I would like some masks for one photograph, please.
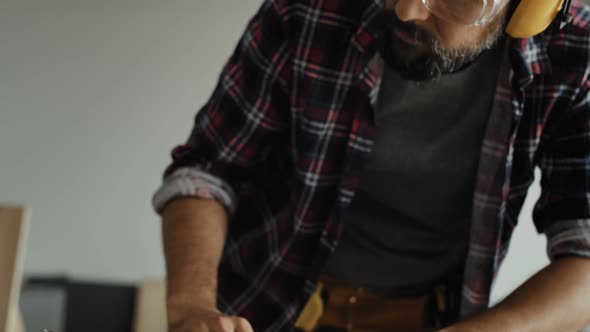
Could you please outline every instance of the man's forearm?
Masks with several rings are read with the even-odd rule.
[[[498,305],[483,313],[444,330],[440,332],[534,332],[576,332],[590,323],[590,259],[571,257],[564,257],[539,272]]]
[[[163,221],[162,230],[167,273],[167,299],[169,320],[173,321],[195,309],[216,308],[217,271],[227,231],[227,217],[224,209],[217,201],[191,198],[172,201],[162,212]]]

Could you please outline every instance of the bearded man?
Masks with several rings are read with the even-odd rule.
[[[558,0],[265,0],[224,68],[212,96],[196,116],[194,128],[186,143],[174,149],[172,162],[152,202],[163,218],[163,236],[167,267],[167,310],[170,332],[205,331],[410,331],[478,332],[487,331],[578,331],[590,322],[590,82],[590,10],[580,3]],[[490,308],[490,291],[507,249],[536,167],[541,170],[542,193],[532,216],[537,230],[547,236],[550,265],[531,278],[506,299]]]

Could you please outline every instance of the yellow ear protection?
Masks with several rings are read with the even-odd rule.
[[[571,4],[571,0],[521,0],[509,22],[506,30],[507,34],[515,38],[529,38],[546,30],[556,17],[559,16],[560,22],[560,28],[571,22],[572,18],[569,12]]]

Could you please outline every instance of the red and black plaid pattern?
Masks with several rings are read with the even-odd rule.
[[[163,186],[154,197],[155,208],[160,209],[172,198],[193,195],[217,199],[228,207],[230,228],[219,272],[219,306],[225,312],[244,316],[251,321],[256,331],[290,331],[302,305],[314,289],[316,278],[336,245],[341,229],[341,216],[352,199],[363,164],[371,149],[376,128],[373,116],[383,63],[376,52],[384,16],[382,0],[266,0],[249,24],[238,46],[225,66],[213,95],[196,117],[194,128],[187,142],[173,151],[173,164],[168,168]],[[537,229],[549,237],[548,253],[553,260],[564,255],[590,256],[590,114],[588,88],[590,37],[590,11],[577,3],[572,10],[574,21],[561,31],[552,27],[543,34],[527,40],[507,40],[505,54],[498,79],[495,101],[483,143],[474,200],[471,237],[464,278],[462,314],[467,315],[487,308],[491,285],[505,255],[536,166],[542,169],[542,195],[535,209],[534,218]]]

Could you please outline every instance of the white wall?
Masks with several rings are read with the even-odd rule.
[[[26,273],[66,273],[79,277],[131,281],[147,275],[163,275],[163,263],[160,246],[159,222],[150,205],[151,195],[158,185],[162,171],[169,160],[169,149],[186,138],[195,112],[212,91],[219,69],[233,48],[247,21],[257,8],[260,0],[170,0],[165,2],[152,0],[1,0],[0,6],[0,201],[25,202],[34,208],[25,266]]]
[[[163,276],[163,263],[160,246],[158,219],[149,206],[150,196],[159,183],[161,172],[167,163],[169,148],[185,139],[189,131],[194,113],[210,94],[221,66],[231,51],[247,20],[257,8],[260,0],[171,0],[164,2],[152,0],[2,0],[0,6],[0,201],[25,202],[33,207],[33,218],[25,266],[26,273],[66,273],[75,277],[121,281],[134,281],[145,276]],[[536,236],[531,226],[529,198],[515,240],[515,245],[496,287],[495,298],[501,297],[546,263],[544,240]],[[534,187],[530,198],[538,196],[538,188]]]

